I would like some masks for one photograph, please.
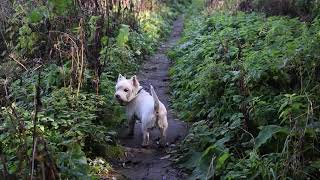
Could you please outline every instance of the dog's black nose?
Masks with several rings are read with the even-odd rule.
[[[120,95],[116,94],[115,97],[118,99],[120,99]]]

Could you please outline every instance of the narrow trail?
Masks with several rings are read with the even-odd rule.
[[[128,179],[137,180],[143,179],[146,180],[152,179],[153,180],[162,179],[160,180],[184,179],[185,175],[180,170],[173,167],[170,160],[170,156],[168,153],[172,147],[174,149],[175,144],[183,139],[187,132],[187,125],[184,123],[176,119],[169,107],[169,79],[168,72],[170,65],[170,61],[166,55],[166,52],[175,45],[180,38],[183,27],[183,17],[181,16],[174,21],[171,34],[167,41],[160,45],[156,53],[147,60],[137,75],[138,79],[145,90],[149,92],[149,82],[153,85],[159,98],[167,108],[168,112],[168,121],[169,125],[167,133],[167,142],[169,143],[169,147],[162,149],[157,148],[156,140],[160,137],[159,130],[157,129],[152,130],[150,137],[151,141],[151,146],[148,148],[141,148],[142,139],[141,124],[140,122],[136,122],[135,127],[135,132],[134,137],[128,139],[124,138],[120,140],[121,144],[125,147],[126,154],[126,158],[116,170]]]

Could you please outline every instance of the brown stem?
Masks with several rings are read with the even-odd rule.
[[[33,179],[34,167],[35,154],[37,143],[37,137],[36,128],[38,120],[37,116],[39,109],[39,105],[41,104],[40,97],[40,81],[41,73],[42,72],[38,71],[38,82],[36,86],[36,94],[34,98],[34,111],[33,126],[34,124],[33,131],[33,148],[32,153],[33,151],[32,158],[31,175],[31,180]]]
[[[36,153],[37,139],[35,136],[33,144],[32,159],[31,174],[31,178],[30,176],[31,180],[33,179],[34,170],[34,166]]]
[[[6,163],[6,159],[4,155],[0,155],[0,161],[2,162],[3,166],[2,175],[3,177],[7,177],[9,175]]]

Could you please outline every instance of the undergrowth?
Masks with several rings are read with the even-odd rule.
[[[178,164],[192,172],[191,179],[209,179],[213,177],[224,179],[316,179],[319,174],[319,138],[320,68],[319,36],[320,19],[316,18],[310,23],[300,22],[298,19],[278,16],[268,17],[262,14],[251,12],[251,13],[220,11],[216,11],[210,14],[195,12],[186,19],[183,38],[177,47],[169,54],[175,65],[170,71],[173,107],[181,119],[193,123],[189,133],[179,148],[176,159]]]
[[[31,178],[44,179],[82,179],[106,177],[111,169],[109,160],[121,158],[123,154],[121,146],[117,145],[116,136],[116,130],[124,119],[122,110],[115,102],[113,98],[115,81],[117,74],[125,72],[129,75],[135,73],[145,57],[153,52],[161,40],[166,37],[170,30],[170,24],[183,4],[180,0],[166,3],[151,1],[109,1],[93,4],[93,1],[50,0],[41,2],[21,1],[20,3],[5,1],[5,11],[0,11],[1,33],[0,52],[0,74],[1,78],[0,103],[1,107],[0,118],[0,177],[7,178],[27,179]]]

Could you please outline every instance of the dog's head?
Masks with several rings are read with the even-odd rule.
[[[125,105],[136,97],[137,92],[139,91],[140,85],[135,75],[129,79],[126,79],[125,77],[120,74],[119,74],[116,86],[116,91],[114,96],[121,105]]]

